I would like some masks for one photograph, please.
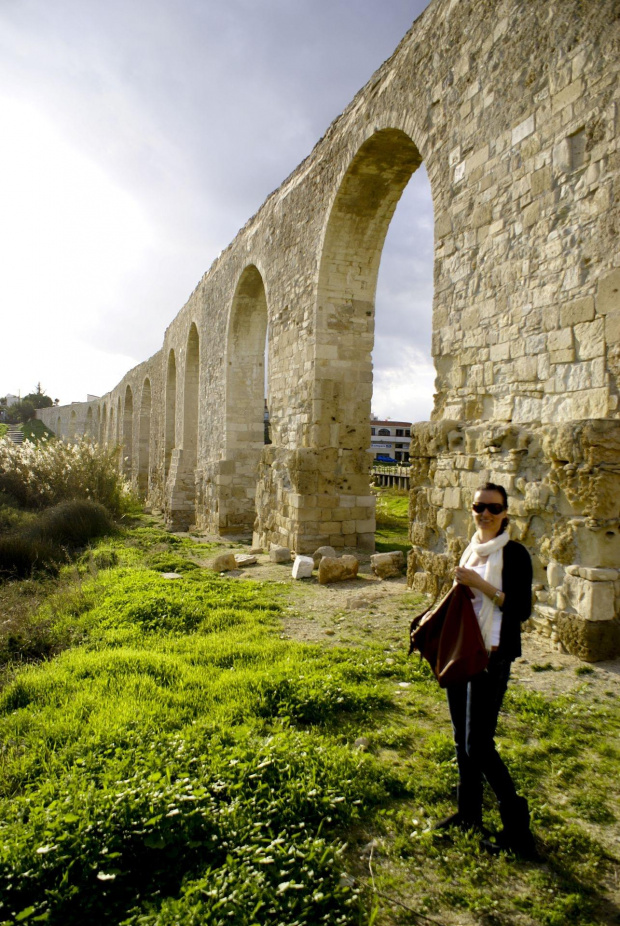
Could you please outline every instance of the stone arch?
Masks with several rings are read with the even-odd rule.
[[[115,426],[115,408],[112,402],[110,408],[109,428],[107,442],[113,445],[117,444],[116,443]]]
[[[196,322],[191,322],[186,343],[182,386],[183,415],[181,425],[182,437],[179,445],[172,452],[169,472],[166,489],[166,523],[169,528],[177,530],[187,530],[196,520],[196,474],[198,451],[199,407],[200,385],[200,341]]]
[[[115,438],[114,442],[116,446],[121,446],[122,431],[123,413],[121,397],[119,395],[117,402],[117,409],[115,427]]]
[[[225,438],[226,458],[232,468],[232,482],[227,498],[220,498],[220,530],[237,529],[250,530],[254,524],[256,488],[260,458],[265,442],[265,349],[268,323],[267,302],[263,278],[255,265],[250,265],[242,272],[233,297],[228,326],[226,356],[226,425]]]
[[[166,384],[165,417],[165,450],[164,473],[166,478],[168,475],[173,451],[176,445],[176,406],[177,384],[176,362],[174,350],[170,349],[168,357]]]
[[[195,469],[198,445],[198,420],[200,368],[199,336],[196,324],[192,322],[189,332],[187,341],[184,376],[183,405],[183,436],[182,445],[186,462]]]
[[[311,440],[314,447],[321,450],[331,471],[326,483],[340,499],[341,507],[350,508],[350,495],[358,496],[355,519],[343,517],[340,523],[347,525],[346,545],[374,547],[374,501],[369,488],[370,453],[370,423],[372,388],[372,351],[374,342],[375,294],[382,249],[390,222],[403,191],[412,175],[422,162],[422,156],[410,136],[400,129],[386,128],[377,131],[361,145],[349,164],[330,208],[322,246],[317,294],[315,357],[315,417]],[[331,536],[332,542],[340,546],[346,542],[343,527]]]
[[[128,384],[125,391],[125,396],[123,412],[122,439],[122,454],[123,452],[122,466],[123,472],[127,475],[131,475],[133,458],[133,392]]]
[[[148,495],[150,452],[150,428],[152,395],[150,378],[146,377],[143,384],[140,407],[138,453],[138,489],[143,498]]]
[[[107,425],[108,427],[107,412],[107,403],[103,403],[103,409],[101,418],[100,435],[99,439],[101,444],[107,444],[108,440]]]
[[[91,405],[87,410],[84,431],[84,436],[88,436],[92,437],[94,432],[93,429],[93,410]]]

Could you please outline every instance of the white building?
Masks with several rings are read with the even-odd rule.
[[[375,419],[371,419],[371,451],[375,460],[381,457],[388,457],[398,462],[405,463],[409,461],[409,452],[412,422],[394,421],[390,420],[382,421]]]

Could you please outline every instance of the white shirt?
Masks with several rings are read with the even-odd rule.
[[[491,646],[495,647],[499,645],[502,619],[502,613],[497,604],[493,610],[493,619],[491,641]],[[471,587],[474,597],[472,601],[472,606],[477,618],[479,617],[484,595],[479,589]],[[484,579],[486,570],[486,563],[474,566],[470,566],[480,577]]]

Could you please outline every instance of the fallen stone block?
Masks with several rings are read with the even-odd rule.
[[[372,572],[382,579],[401,576],[405,568],[405,558],[402,551],[390,551],[392,552],[373,554],[370,559]]]
[[[160,573],[160,574],[163,578],[172,580],[174,579],[178,579],[182,578],[182,575],[174,572],[162,572],[164,573]]]
[[[253,555],[243,554],[234,554],[235,561],[238,567],[243,567],[252,565],[257,563],[257,557]]]
[[[297,579],[310,578],[312,575],[314,567],[314,561],[312,557],[299,555],[295,557],[295,559],[292,570],[292,578]]]
[[[326,556],[321,559],[319,566],[319,584],[325,584],[353,579],[357,577],[359,566],[359,562],[355,556],[345,555],[339,558]]]
[[[272,543],[269,554],[269,558],[270,562],[282,564],[283,563],[289,563],[291,560],[291,552],[289,548],[278,546]]]
[[[237,565],[235,557],[231,552],[226,554],[223,554],[215,558],[210,564],[211,569],[216,572],[221,572],[230,571],[236,569]]]
[[[323,557],[327,557],[336,558],[337,556],[336,552],[334,548],[330,546],[321,546],[313,553],[314,568],[318,568],[320,562]]]

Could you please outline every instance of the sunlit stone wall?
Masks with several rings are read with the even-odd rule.
[[[368,484],[375,287],[385,235],[402,191],[422,160],[429,175],[435,213],[435,286],[433,310],[433,352],[437,373],[433,423],[414,427],[410,578],[415,587],[434,591],[445,581],[468,532],[471,491],[486,474],[496,475],[509,489],[515,530],[535,556],[537,578],[535,623],[588,659],[619,648],[617,561],[611,561],[618,530],[618,473],[617,446],[620,303],[618,102],[618,21],[616,0],[536,0],[435,0],[305,160],[268,199],[211,267],[165,333],[162,349],[96,404],[98,438],[122,445],[125,471],[174,529],[192,526],[223,533],[254,530],[256,544],[282,543],[304,553],[321,544],[373,548],[375,503]],[[49,425],[70,439],[86,428],[87,407],[42,411]],[[263,388],[262,351],[268,326],[268,392],[272,445],[261,447]]]

